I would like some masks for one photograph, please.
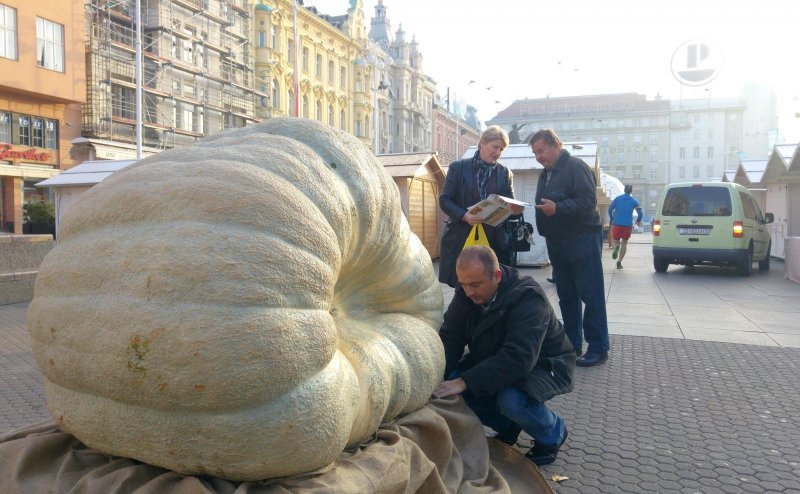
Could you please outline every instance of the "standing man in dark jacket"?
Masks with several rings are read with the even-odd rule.
[[[493,250],[482,246],[473,246],[464,250],[458,258],[456,268],[459,286],[445,314],[440,333],[446,357],[445,380],[433,391],[436,397],[445,397],[461,393],[465,401],[484,423],[498,432],[497,439],[513,445],[522,429],[536,441],[525,456],[538,465],[551,464],[569,435],[563,420],[543,403],[554,396],[572,391],[575,353],[543,290],[530,276],[521,277],[516,269],[500,265]],[[465,357],[465,346],[470,349]]]
[[[542,129],[533,134],[529,142],[536,159],[544,168],[538,180],[536,196],[536,221],[540,234],[545,237],[566,332],[578,355],[582,355],[582,344],[584,337],[588,344],[587,352],[577,360],[577,365],[586,367],[601,364],[608,359],[609,344],[602,259],[602,223],[597,209],[596,190],[596,179],[592,170],[581,160],[573,157],[563,148],[560,140],[552,129]]]

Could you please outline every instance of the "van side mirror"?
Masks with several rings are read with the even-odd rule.
[[[764,214],[764,222],[765,224],[769,224],[774,222],[774,214],[769,212],[768,212]]]

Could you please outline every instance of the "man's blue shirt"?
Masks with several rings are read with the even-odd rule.
[[[631,194],[623,194],[616,197],[609,206],[608,213],[610,219],[614,225],[621,226],[633,226],[633,211],[636,210],[637,214],[637,221],[641,221],[643,214],[638,201]]]

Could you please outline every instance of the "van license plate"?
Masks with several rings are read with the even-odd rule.
[[[709,235],[711,230],[710,228],[704,227],[686,227],[677,229],[680,235]]]

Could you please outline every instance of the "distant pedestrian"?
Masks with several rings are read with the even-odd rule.
[[[587,353],[577,360],[577,365],[585,367],[601,364],[608,359],[609,344],[602,262],[603,237],[601,220],[597,208],[595,173],[581,160],[573,157],[563,148],[560,139],[552,129],[541,129],[532,136],[529,143],[537,161],[545,167],[538,180],[536,196],[536,223],[541,235],[545,237],[548,253],[553,267],[552,276],[555,282],[565,330],[578,355],[582,355],[582,347],[584,336],[588,344]]]
[[[617,196],[609,206],[608,213],[610,221],[613,225],[612,231],[612,235],[615,245],[612,255],[612,259],[618,259],[616,265],[617,269],[623,269],[622,261],[626,253],[628,241],[632,232],[633,220],[633,212],[636,211],[637,215],[636,225],[640,227],[643,214],[639,203],[631,194],[634,187],[630,184],[624,186],[624,194]]]

